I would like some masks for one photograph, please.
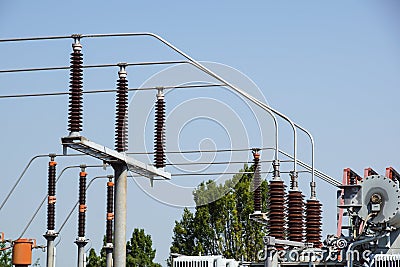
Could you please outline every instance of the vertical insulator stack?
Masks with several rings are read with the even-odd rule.
[[[157,99],[155,109],[155,128],[154,135],[155,133],[154,142],[155,142],[154,147],[154,164],[156,168],[164,168],[166,159],[165,156],[165,107],[164,94],[160,88],[157,95]]]
[[[254,192],[254,212],[261,212],[262,205],[261,200],[261,173],[260,175],[261,167],[259,161],[260,161],[260,157],[259,150],[261,149],[254,148],[253,151],[254,172],[253,182]]]
[[[86,213],[86,208],[87,210],[86,203],[86,179],[87,173],[86,173],[83,168],[80,173],[79,186],[79,206],[78,227],[78,237],[85,237],[85,233]]]
[[[57,163],[54,161],[54,157],[51,157],[48,168],[48,197],[47,218],[47,228],[50,232],[55,230],[55,215],[56,193],[56,167]]]
[[[288,239],[292,241],[303,242],[304,240],[304,227],[305,229],[304,220],[304,197],[300,191],[289,191],[287,204],[288,208]]]
[[[113,229],[113,223],[114,215],[113,210],[114,202],[113,204],[114,198],[114,194],[113,196],[114,188],[114,183],[110,180],[111,181],[107,182],[107,209],[106,228],[106,243],[112,243]]]
[[[314,245],[314,247],[321,247],[322,243],[321,242],[321,231],[322,233],[321,225],[322,227],[321,219],[321,215],[322,211],[321,206],[322,206],[318,200],[314,199],[309,199],[311,200],[307,200],[306,207],[306,242],[315,244]]]
[[[126,78],[127,76],[126,69],[125,71],[126,64],[119,64],[120,68],[119,74],[119,78],[117,81],[117,89],[116,108],[115,141],[115,149],[119,152],[126,152],[128,144],[127,139],[127,123],[128,101],[128,82]]]
[[[285,222],[285,186],[282,180],[272,180],[269,185],[269,235],[278,239],[285,239],[285,229],[286,231]]]
[[[73,53],[71,53],[70,72],[70,83],[69,106],[69,125],[68,130],[72,133],[77,133],[81,131],[82,127],[82,81],[83,71],[82,69],[83,57],[81,52],[82,46],[77,38],[72,46],[73,48]]]

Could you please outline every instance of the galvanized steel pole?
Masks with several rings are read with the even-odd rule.
[[[54,241],[57,236],[56,234],[45,234],[44,237],[46,238],[47,242],[47,259],[46,266],[49,267],[55,267],[55,248]]]
[[[115,196],[114,229],[115,229],[114,236],[114,267],[126,267],[126,228],[127,208],[126,204],[127,194],[127,180],[128,170],[126,164],[117,164],[113,166],[115,173]]]
[[[113,248],[107,247],[105,248],[106,252],[106,267],[113,267]]]

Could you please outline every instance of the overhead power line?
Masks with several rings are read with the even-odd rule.
[[[214,87],[220,87],[225,86],[222,84],[191,84],[193,85],[188,85],[170,86],[172,85],[164,86],[149,87],[137,88],[129,88],[128,91],[139,91],[156,90],[160,88],[161,87],[166,90],[177,89],[201,88]],[[14,98],[37,97],[55,96],[68,95],[71,93],[67,92],[53,92],[51,93],[45,93],[23,94],[0,95],[0,99]],[[107,93],[116,92],[118,91],[115,89],[101,89],[99,90],[91,90],[81,92],[84,94]]]
[[[173,151],[165,151],[166,154],[177,154],[196,153],[207,153],[226,152],[233,152],[246,151],[250,151],[253,149],[249,148],[239,148],[235,149],[222,149],[202,150],[193,150]],[[131,155],[137,155],[154,154],[154,152],[129,152],[126,154]],[[269,147],[262,147],[264,148],[260,148],[260,150],[272,150],[275,148]]]
[[[229,161],[217,162],[213,161],[207,162],[193,162],[189,161],[189,162],[168,163],[165,165],[169,166],[173,166],[190,165],[218,165],[237,164],[253,164],[253,162],[251,161]],[[261,163],[270,163],[274,160],[264,160],[262,161],[258,161]],[[294,161],[292,160],[282,160],[281,163],[284,162],[288,162],[292,163]]]
[[[64,70],[68,70],[72,67],[68,66],[59,66],[57,67],[46,67],[32,68],[12,69],[8,69],[0,70],[0,74],[3,73],[11,73],[26,72],[45,71]],[[126,66],[142,66],[161,65],[182,64],[192,64],[188,61],[184,61],[182,60],[180,61],[164,61],[142,62],[126,63]],[[99,68],[118,67],[119,62],[114,64],[101,64],[87,65],[83,65],[82,68]]]

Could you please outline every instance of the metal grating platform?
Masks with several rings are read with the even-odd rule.
[[[130,171],[145,177],[151,178],[156,177],[161,177],[165,179],[171,179],[171,174],[155,167],[144,163],[127,156],[126,154],[118,152],[114,150],[98,144],[93,142],[82,136],[75,136],[71,137],[64,137],[60,139],[64,148],[64,154],[66,154],[66,148],[70,148],[99,159],[110,164],[117,163],[125,163]]]

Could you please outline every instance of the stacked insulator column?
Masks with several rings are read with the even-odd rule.
[[[85,236],[86,213],[86,179],[87,173],[85,172],[86,166],[85,164],[81,165],[81,171],[79,175],[79,198],[78,202],[79,202],[78,225],[78,236],[75,242],[77,244],[78,250],[78,267],[84,267],[85,265],[85,250],[84,248],[87,243]]]
[[[70,135],[78,135],[82,128],[82,80],[83,72],[82,67],[83,57],[81,52],[82,46],[79,41],[79,37],[77,37],[72,45],[73,49],[73,53],[71,53],[70,78],[70,83],[69,106],[69,119],[68,117],[69,125],[68,130],[70,131]]]
[[[47,217],[47,227],[48,231],[53,232],[54,232],[55,228],[55,215],[56,193],[56,168],[57,162],[54,161],[55,156],[52,155],[49,163],[48,170],[48,196]]]
[[[108,175],[109,180],[107,183],[107,197],[106,218],[106,243],[104,247],[104,248],[106,252],[106,267],[112,267],[113,265],[113,253],[114,247],[112,241],[113,243],[113,234],[114,212],[114,184],[112,181],[113,175]]]
[[[321,206],[322,206],[318,200],[314,199],[309,199],[311,200],[307,200],[306,207],[306,242],[315,244],[314,245],[314,247],[320,247],[322,246],[321,239],[322,226],[321,219],[321,215],[322,211]]]
[[[285,239],[285,232],[286,228],[285,221],[285,186],[282,180],[275,179],[270,182],[269,187],[269,235],[278,239]]]
[[[106,228],[106,243],[111,244],[113,240],[113,223],[114,215],[113,211],[114,205],[114,184],[111,180],[111,177],[110,179],[107,183],[107,209]]]
[[[290,189],[287,200],[288,214],[288,232],[287,230],[289,240],[293,241],[304,242],[304,227],[305,229],[304,220],[304,200],[303,202],[304,197],[299,190],[298,185],[298,176],[297,172],[293,171],[290,173],[291,178]]]
[[[123,152],[127,150],[128,143],[127,140],[127,129],[128,125],[127,121],[128,103],[128,82],[126,78],[127,77],[126,66],[127,64],[123,63],[119,63],[120,71],[118,72],[119,78],[117,81],[117,88],[116,111],[116,119],[115,132],[116,130],[115,139],[115,149],[119,152]]]
[[[157,99],[155,109],[155,128],[154,135],[155,133],[154,142],[155,142],[154,147],[154,164],[156,168],[164,168],[166,159],[165,156],[165,105],[163,89],[159,88],[157,95]]]
[[[80,173],[79,186],[79,207],[78,228],[78,238],[84,238],[85,236],[86,211],[87,208],[86,203],[86,179],[87,173],[85,172],[85,168],[82,168]]]
[[[303,242],[304,240],[304,197],[300,191],[296,191],[290,190],[288,196],[287,202],[288,210],[288,239],[292,241]]]
[[[49,267],[54,267],[55,254],[55,250],[54,241],[58,234],[55,231],[55,215],[56,193],[56,167],[57,163],[54,160],[56,156],[55,154],[49,154],[50,159],[48,169],[48,194],[47,217],[47,230],[44,236],[47,241],[47,256],[46,265]]]
[[[261,173],[260,175],[261,167],[259,161],[260,161],[260,157],[259,150],[261,149],[256,148],[252,149],[254,166],[253,188],[254,188],[254,213],[261,212],[262,207],[261,206]]]

